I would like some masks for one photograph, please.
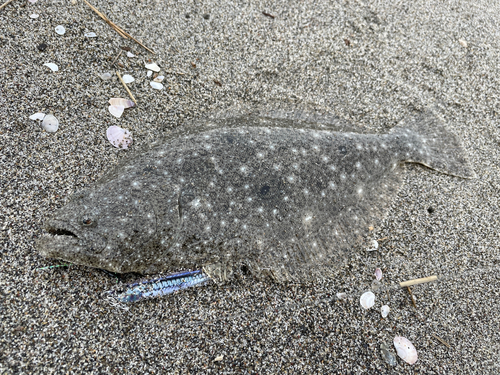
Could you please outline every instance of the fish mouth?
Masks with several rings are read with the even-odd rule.
[[[87,264],[90,253],[88,247],[83,244],[87,241],[82,241],[77,232],[69,226],[55,220],[51,220],[46,226],[47,233],[37,240],[35,244],[35,248],[43,257],[60,259],[78,264]]]

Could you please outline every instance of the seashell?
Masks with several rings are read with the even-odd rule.
[[[153,82],[150,82],[151,87],[153,87],[153,88],[158,90],[162,90],[164,86],[161,83],[152,81]]]
[[[112,78],[112,75],[111,74],[106,72],[107,73],[103,73],[99,75],[100,78],[104,80],[108,80]]]
[[[134,107],[135,105],[136,104],[132,101],[127,99],[119,98],[112,98],[109,100],[109,104],[111,105],[118,106],[122,106],[125,108],[123,109]]]
[[[336,296],[339,300],[344,300],[347,296],[347,294],[345,293],[337,293]]]
[[[43,120],[45,116],[45,114],[43,113],[36,113],[34,114],[30,116],[29,115],[29,119],[34,120]]]
[[[114,116],[118,118],[120,118],[124,111],[124,106],[120,105],[110,105],[108,108],[109,112]]]
[[[146,69],[148,69],[153,71],[158,72],[160,71],[160,67],[155,63],[150,63],[152,64],[145,64]]]
[[[37,2],[39,0],[28,0],[28,2],[33,4]]]
[[[44,118],[42,122],[42,128],[46,131],[50,133],[53,133],[57,131],[59,126],[59,121],[53,115],[49,114],[44,117]]]
[[[125,83],[127,84],[132,82],[136,80],[130,75],[126,74],[122,76],[122,78]]]
[[[373,292],[369,291],[367,292],[365,292],[360,298],[360,302],[361,306],[365,309],[369,309],[374,306],[375,302],[375,296]]]
[[[127,51],[127,57],[132,58],[132,57],[136,57],[136,55],[135,55],[129,51],[128,53]]]
[[[35,19],[39,17],[39,15],[37,14],[32,14],[31,13],[30,18]]]
[[[396,358],[389,350],[389,346],[384,343],[383,342],[380,346],[380,349],[383,357],[386,362],[391,366],[396,366],[397,363]]]
[[[111,144],[117,148],[126,149],[133,143],[133,140],[130,132],[117,126],[112,126],[107,129],[107,137]]]
[[[153,72],[150,70],[148,70],[147,75],[147,77],[150,77],[151,76]]]
[[[380,281],[381,280],[383,276],[382,272],[380,268],[376,268],[374,275],[375,275],[376,279],[376,280]]]
[[[52,63],[46,63],[42,65],[49,67],[53,72],[59,71],[58,70],[58,66],[56,64]]]
[[[464,39],[460,39],[458,40],[461,45],[466,48],[468,47],[468,45],[467,41],[464,40]]]
[[[418,357],[416,349],[411,342],[407,339],[403,337],[398,336],[394,338],[394,345],[396,349],[398,356],[402,359],[409,364],[414,364],[418,359]]]
[[[165,77],[163,76],[156,76],[158,77],[154,78],[154,82],[158,82],[158,83],[162,82]]]
[[[381,308],[381,314],[382,318],[386,318],[388,315],[390,311],[390,307],[387,305],[383,305]]]
[[[59,25],[55,28],[55,32],[59,35],[64,35],[66,31],[64,27],[65,26]]]
[[[94,32],[88,32],[83,35],[88,38],[93,38],[97,37],[97,34]]]
[[[374,251],[378,249],[379,245],[377,241],[375,240],[373,240],[370,245],[370,246],[366,248],[366,251]]]

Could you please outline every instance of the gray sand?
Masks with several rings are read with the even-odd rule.
[[[500,306],[499,251],[500,71],[500,9],[488,1],[453,2],[425,1],[370,5],[359,1],[331,2],[261,2],[254,4],[223,1],[101,1],[93,3],[119,25],[157,52],[154,56],[129,40],[124,40],[80,1],[40,1],[33,5],[17,0],[0,11],[0,177],[1,193],[0,224],[0,373],[305,373],[492,374],[500,372]],[[246,278],[222,285],[213,285],[130,306],[128,311],[112,306],[103,296],[117,281],[100,270],[77,266],[36,271],[40,267],[62,263],[41,258],[32,248],[45,218],[74,192],[92,183],[104,170],[128,153],[113,148],[104,135],[108,126],[117,125],[132,130],[137,150],[188,120],[231,108],[278,105],[334,114],[370,132],[386,132],[403,119],[431,106],[461,139],[479,178],[471,181],[444,175],[419,166],[409,166],[404,175],[405,185],[395,199],[387,218],[375,229],[382,240],[379,252],[354,251],[348,264],[335,271],[336,277],[309,285],[278,285]],[[110,65],[122,46],[129,46],[136,58],[119,57],[123,73],[131,73],[137,80],[129,85],[140,104],[117,119],[108,114],[108,98],[128,96],[118,80],[102,81],[96,74],[114,70]],[[383,286],[435,274],[446,276],[443,281],[415,287],[416,310],[405,289],[393,288],[378,293],[375,308],[364,312],[359,304],[359,295],[370,288],[376,266],[384,270]],[[399,334],[413,341],[420,358],[412,367],[399,359],[396,368],[389,368],[380,356],[380,342],[390,343]],[[48,134],[27,117],[37,112],[53,113],[61,122],[58,133]],[[152,90],[143,63],[150,58],[165,72],[164,91]],[[388,319],[380,319],[380,308],[384,303],[392,307]],[[53,74],[43,63],[55,62],[61,70]],[[53,32],[59,23],[67,28],[64,37]],[[349,297],[341,302],[334,295],[345,291]],[[96,31],[98,38],[84,38],[87,31]],[[450,349],[435,339],[434,334],[447,341]],[[36,48],[42,42],[48,45],[43,53]]]

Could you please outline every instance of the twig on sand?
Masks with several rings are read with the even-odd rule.
[[[97,14],[116,31],[123,37],[127,40],[129,38],[133,40],[138,44],[150,52],[154,54],[155,52],[147,47],[138,40],[129,34],[120,27],[111,21],[108,17],[103,14],[96,8],[88,2],[86,0],[82,0]]]
[[[111,66],[115,65],[114,64],[120,56],[121,55],[123,51],[120,51],[119,53],[112,62]]]
[[[411,280],[399,283],[401,287],[406,287],[424,283],[430,282],[438,280],[438,277],[434,275],[428,277]]]
[[[410,287],[408,286],[407,285],[407,289],[409,293],[413,304],[415,308],[417,308],[416,303],[414,298]]]
[[[7,6],[9,4],[13,1],[15,0],[7,0],[5,3],[0,6],[0,10]]]
[[[137,102],[133,95],[129,89],[126,84],[123,80],[119,72],[117,71],[116,73],[121,82],[125,88],[129,95],[136,105],[137,105]]]
[[[444,345],[448,347],[448,348],[452,348],[451,347],[447,342],[436,335],[437,334],[432,333],[432,336]]]

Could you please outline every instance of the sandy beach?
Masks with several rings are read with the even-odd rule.
[[[91,1],[94,6],[155,53],[118,34],[81,0],[39,0],[35,3],[15,0],[0,11],[0,374],[76,373],[209,374],[495,374],[500,372],[500,219],[500,6],[488,1],[278,1]],[[42,258],[33,245],[43,233],[43,222],[75,192],[88,186],[121,159],[191,121],[228,110],[234,112],[266,107],[337,116],[364,132],[385,133],[405,119],[431,108],[462,141],[477,179],[464,179],[442,174],[419,165],[407,165],[403,175],[404,182],[387,215],[374,229],[381,243],[377,252],[357,250],[326,279],[311,283],[280,284],[243,277],[224,284],[212,284],[162,298],[121,306],[110,303],[105,294],[119,283],[137,280],[137,274],[117,279],[98,269],[75,265],[39,270],[65,262]],[[117,119],[108,112],[110,97],[129,98],[115,71],[135,77],[128,86],[138,103]],[[117,150],[106,138],[106,129],[113,124],[129,130],[134,138],[132,150]],[[419,360],[411,366],[398,357],[392,343],[395,336],[407,337],[417,349]],[[364,291],[371,290],[376,267],[384,272],[373,309],[363,310],[358,300]],[[38,112],[55,115],[60,129],[50,134],[28,117]],[[440,281],[413,286],[414,306],[407,289],[398,287],[399,282],[437,274]],[[154,62],[161,68],[163,90],[152,89],[145,64]],[[398,362],[390,367],[381,355],[380,344],[386,343]],[[392,310],[384,320],[379,312],[383,304]],[[66,29],[62,36],[54,30],[59,24]],[[108,71],[113,77],[107,81],[99,76]],[[45,63],[58,65],[54,73]],[[346,299],[339,299],[336,293],[346,293]]]

